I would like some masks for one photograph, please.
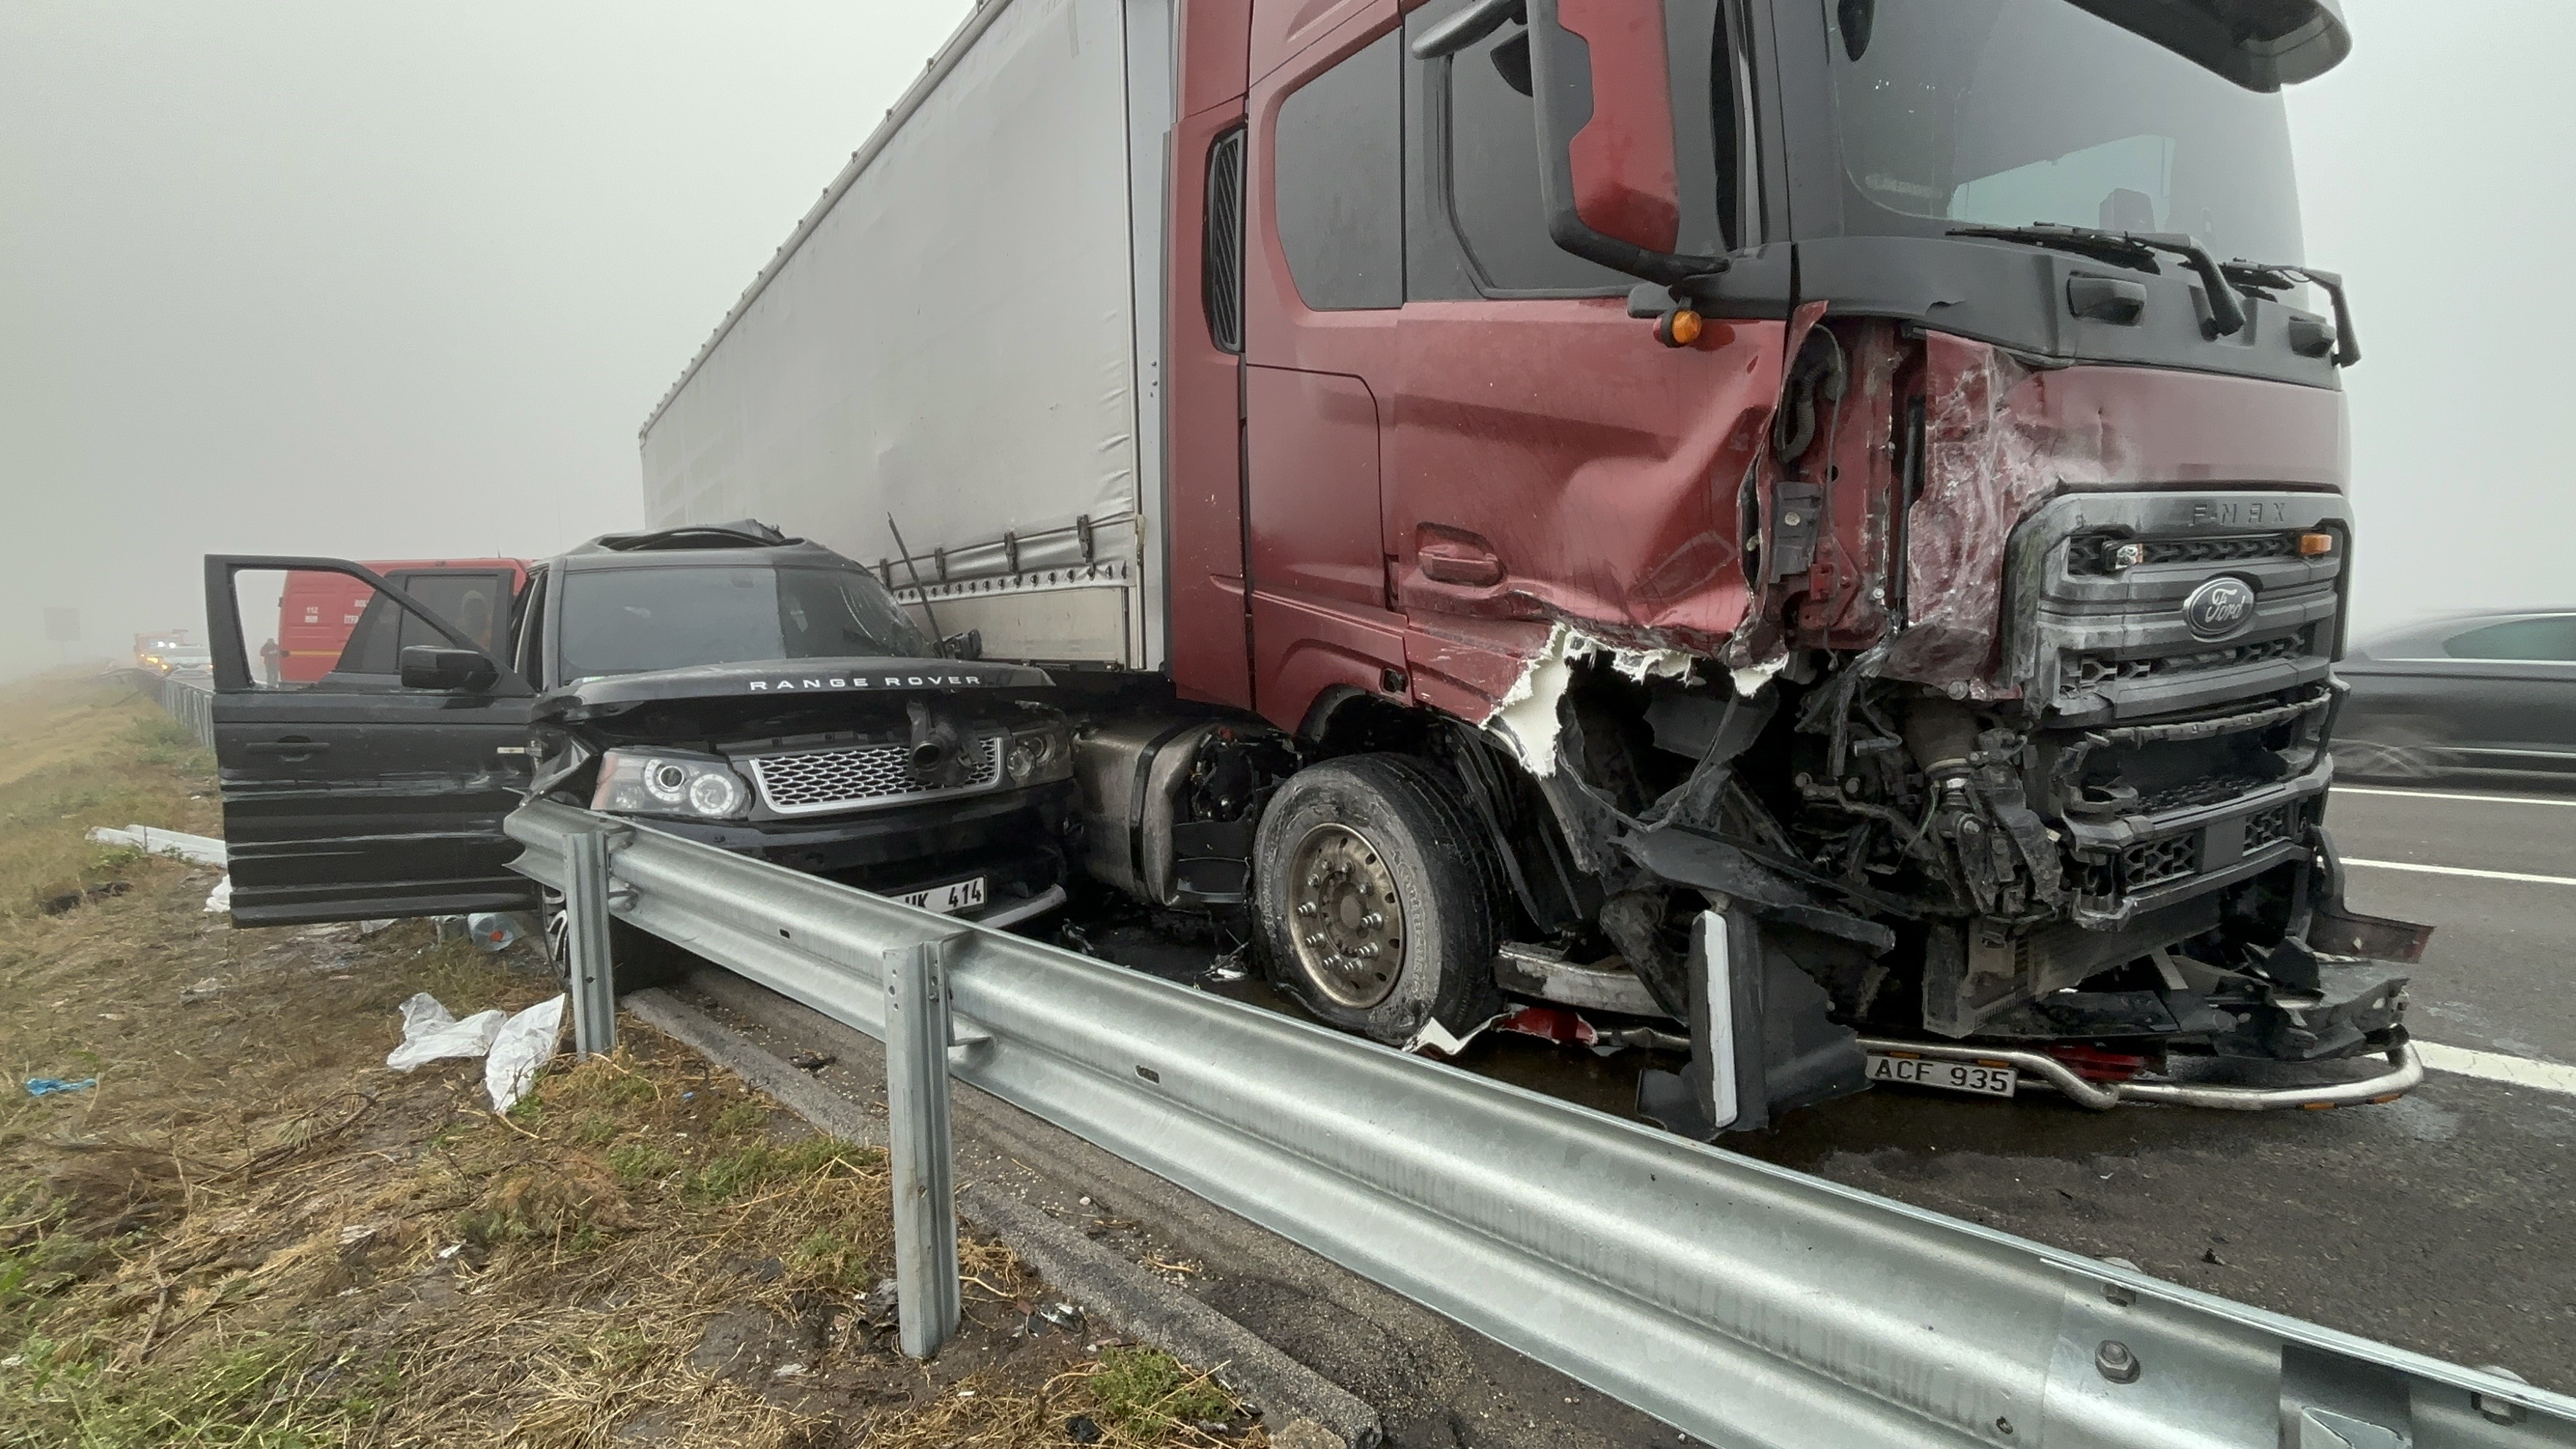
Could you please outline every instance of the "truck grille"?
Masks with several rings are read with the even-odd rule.
[[[2193,875],[2199,870],[2199,839],[2197,835],[2185,835],[2134,845],[2122,851],[2120,859],[2121,883],[2125,889],[2132,891]]]
[[[2200,806],[2218,804],[2239,798],[2269,783],[2268,777],[2245,775],[2217,775],[2142,796],[2135,807],[2139,813],[2157,814]]]
[[[2312,645],[2312,630],[2302,629],[2291,635],[2265,641],[2229,647],[2127,659],[2093,653],[2069,653],[2058,685],[2062,695],[2076,695],[2094,690],[2106,682],[2139,680],[2238,667],[2272,661],[2302,659],[2316,652]]]
[[[1001,777],[1004,742],[1001,736],[988,736],[970,758],[964,784],[941,787],[912,768],[909,744],[898,742],[800,753],[751,757],[749,761],[763,804],[776,815],[796,815],[968,793],[991,788]]]
[[[2249,853],[2276,842],[2292,838],[2302,822],[2302,807],[2296,803],[2284,803],[2258,812],[2247,818],[2244,849]]]
[[[2004,668],[2061,728],[2090,728],[2175,717],[2293,688],[2321,685],[2328,677],[2336,638],[2346,534],[2337,494],[2219,491],[2068,494],[2043,505],[2016,530]],[[2194,593],[2224,576],[2252,590],[2253,606],[2234,627],[2211,638],[2195,629],[2185,610]],[[2134,547],[2142,556],[2123,569],[2107,567],[2112,550]],[[2330,546],[2316,554],[2300,553],[2299,542],[2307,534],[2327,535]]]
[[[2141,565],[2184,563],[2218,563],[2297,556],[2298,536],[2292,532],[2245,537],[2143,541]],[[2087,573],[2113,573],[2119,570],[2109,560],[2112,551],[2129,540],[2114,535],[2082,538],[2070,552],[2070,564]]]
[[[2200,835],[2196,832],[2126,847],[2110,857],[2068,856],[2063,861],[2064,879],[2074,895],[2109,901],[2131,893],[2193,877],[2201,868]]]

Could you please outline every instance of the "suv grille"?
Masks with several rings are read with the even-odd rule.
[[[986,737],[968,764],[964,785],[940,787],[916,772],[910,762],[910,745],[899,742],[801,753],[751,757],[749,762],[763,802],[775,814],[792,815],[966,793],[991,788],[1001,776],[1004,741],[999,735]]]

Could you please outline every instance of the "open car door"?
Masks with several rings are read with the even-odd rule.
[[[519,850],[502,832],[501,821],[521,800],[529,774],[530,687],[491,648],[514,615],[511,575],[496,572],[447,581],[436,602],[454,618],[351,561],[303,557],[207,556],[205,584],[213,672],[215,745],[229,852],[234,923],[258,926],[534,908],[535,883],[506,869]],[[317,573],[353,579],[348,641],[330,668],[302,682],[283,679],[275,664],[288,581]]]

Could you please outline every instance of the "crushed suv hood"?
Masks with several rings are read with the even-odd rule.
[[[764,700],[799,701],[819,696],[862,697],[971,689],[1027,690],[1048,688],[1054,682],[1044,670],[1024,665],[898,657],[865,657],[743,662],[593,678],[548,691],[536,702],[537,717],[596,718],[646,704]]]

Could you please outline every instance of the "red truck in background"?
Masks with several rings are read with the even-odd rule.
[[[757,514],[863,560],[959,653],[1046,664],[1076,725],[1080,865],[1150,906],[1241,922],[1277,984],[1325,1020],[1394,1045],[1454,1045],[1522,999],[1689,1033],[1688,1070],[1641,1080],[1640,1110],[1693,1135],[1763,1126],[1788,1109],[1889,1080],[2007,1096],[2036,1075],[2071,1093],[2247,1107],[2381,1100],[2417,1081],[2402,989],[2423,930],[2350,915],[2324,817],[2353,539],[2341,370],[2360,357],[2341,279],[2304,260],[2282,89],[2335,66],[2351,43],[2333,0],[995,0],[978,8],[729,314],[642,431],[646,517],[658,529]]]
[[[375,592],[352,576],[320,572],[288,573],[280,593],[275,683],[289,685],[313,684],[338,665]],[[365,566],[429,604],[490,649],[507,633],[508,611],[526,577],[526,561],[502,558],[366,562]]]

